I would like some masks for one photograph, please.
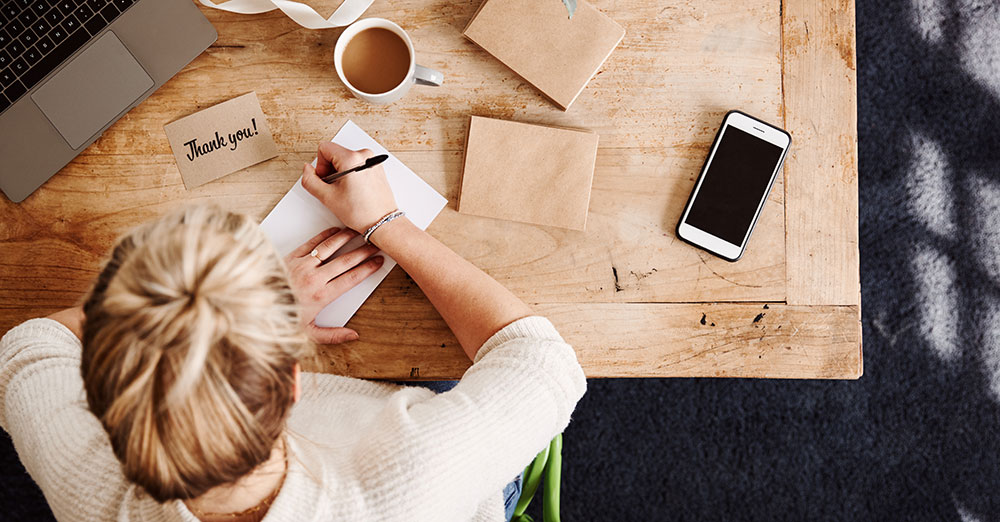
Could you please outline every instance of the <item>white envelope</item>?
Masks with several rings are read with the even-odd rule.
[[[377,154],[388,154],[389,158],[382,164],[399,207],[418,228],[426,229],[447,203],[447,200],[349,119],[331,141],[352,150],[367,148]],[[301,178],[265,218],[260,226],[282,257],[324,230],[333,227],[343,227],[342,223],[318,200],[311,195],[301,186]],[[383,254],[385,261],[383,266],[361,283],[324,308],[316,317],[315,322],[318,326],[327,327],[344,326],[397,263],[388,256]],[[357,237],[337,252],[351,250],[363,244],[363,238]]]

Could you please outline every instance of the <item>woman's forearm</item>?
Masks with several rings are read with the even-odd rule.
[[[372,242],[395,260],[419,286],[447,323],[471,360],[485,341],[500,329],[514,321],[532,314],[531,308],[492,278],[431,236],[414,225],[407,218],[399,218],[379,227],[370,238]]]

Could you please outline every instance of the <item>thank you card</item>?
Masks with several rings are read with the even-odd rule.
[[[278,150],[267,124],[255,92],[251,92],[167,124],[164,128],[185,185],[188,190],[236,171],[278,156]]]

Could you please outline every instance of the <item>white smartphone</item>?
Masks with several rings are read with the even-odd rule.
[[[742,256],[775,179],[780,170],[791,140],[789,134],[783,130],[738,111],[730,111],[725,117],[683,213],[677,229],[678,236],[686,242],[730,261],[736,261]]]

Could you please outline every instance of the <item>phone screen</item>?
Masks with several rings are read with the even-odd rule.
[[[753,222],[755,215],[783,152],[782,148],[732,126],[727,126],[724,130],[717,148],[687,217],[686,223],[735,245],[741,245]]]

